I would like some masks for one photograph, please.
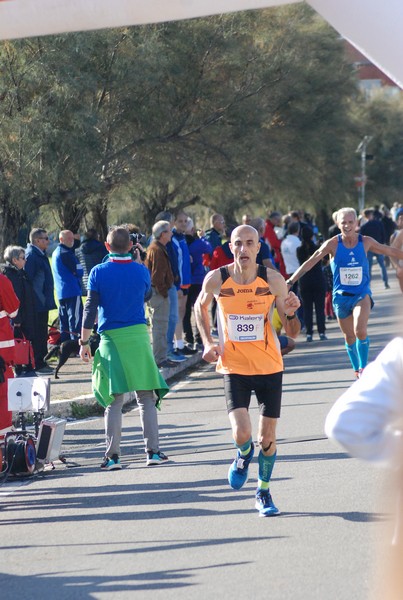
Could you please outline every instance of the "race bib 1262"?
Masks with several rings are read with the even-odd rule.
[[[342,285],[357,286],[361,284],[362,280],[362,266],[356,267],[340,267],[340,280]]]

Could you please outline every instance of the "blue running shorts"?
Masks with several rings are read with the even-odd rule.
[[[336,315],[339,319],[345,319],[351,315],[355,306],[368,295],[370,299],[371,305],[371,310],[374,305],[371,294],[367,292],[362,294],[352,294],[344,292],[345,293],[335,293],[333,296],[333,305],[334,311]]]

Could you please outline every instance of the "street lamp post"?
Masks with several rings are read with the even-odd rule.
[[[366,174],[366,167],[367,147],[371,140],[372,140],[372,136],[364,136],[364,137],[358,146],[356,152],[361,154],[361,175],[358,179],[360,184],[358,190],[359,188],[358,209],[360,215],[365,206],[365,200]]]

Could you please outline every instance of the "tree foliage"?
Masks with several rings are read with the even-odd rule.
[[[389,98],[379,94],[370,102],[361,103],[360,110],[354,112],[354,118],[356,122],[356,128],[361,136],[368,135],[372,136],[372,140],[368,146],[367,151],[371,158],[367,163],[366,170],[368,179],[366,187],[366,202],[367,206],[385,203],[390,206],[396,201],[402,203],[403,191],[403,147],[402,143],[403,131],[403,99],[401,95],[393,98]]]
[[[200,217],[218,209],[231,221],[249,206],[262,213],[275,208],[282,210],[297,206],[310,210],[331,212],[351,191],[354,171],[353,150],[360,129],[354,111],[357,89],[350,66],[346,62],[339,36],[304,4],[172,23],[63,35],[0,44],[0,121],[3,129],[0,141],[0,218],[7,226],[2,244],[15,240],[17,229],[51,217],[56,226],[77,231],[84,222],[106,234],[108,221],[118,214],[148,230],[157,212],[164,209],[187,208]]]

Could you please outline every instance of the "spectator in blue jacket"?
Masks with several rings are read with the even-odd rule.
[[[55,281],[56,292],[59,303],[59,314],[61,338],[61,342],[71,339],[78,339],[80,334],[82,323],[83,308],[81,296],[81,280],[83,273],[83,268],[75,254],[74,249],[74,234],[69,230],[62,230],[59,235],[59,244],[52,256],[52,263]]]
[[[185,346],[183,336],[183,319],[185,315],[188,291],[191,285],[191,264],[189,251],[185,236],[188,223],[188,216],[185,212],[181,211],[176,214],[175,225],[173,230],[172,243],[178,259],[179,274],[180,280],[176,283],[178,302],[178,320],[175,331],[175,345],[174,356],[185,356],[196,353],[195,349]]]
[[[36,369],[40,374],[52,373],[53,369],[43,360],[48,351],[47,346],[49,310],[56,309],[56,304],[54,298],[54,283],[51,269],[48,257],[46,253],[49,243],[49,237],[45,229],[41,228],[36,228],[31,230],[29,237],[30,241],[25,252],[26,262],[25,267],[25,271],[33,287],[36,316],[33,343],[34,354]]]
[[[205,237],[207,241],[211,244],[213,250],[218,246],[222,245],[222,239],[225,234],[225,221],[224,217],[220,214],[213,214],[210,219],[210,223],[211,227],[205,233]]]
[[[194,305],[201,290],[203,281],[206,274],[206,269],[204,265],[204,255],[212,256],[212,248],[209,242],[204,237],[197,235],[192,219],[189,219],[187,228],[186,239],[188,245],[191,262],[191,283],[187,297],[186,309],[183,321],[183,328],[185,336],[186,347],[193,349],[195,343],[201,348],[202,342],[200,334],[196,327],[196,334],[194,335],[191,318]]]

